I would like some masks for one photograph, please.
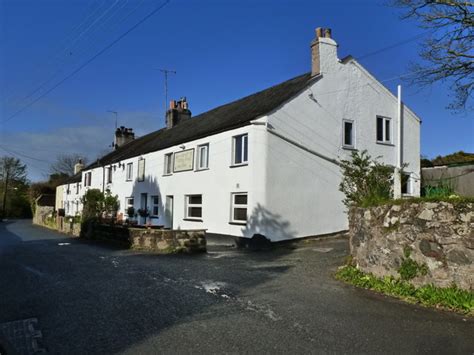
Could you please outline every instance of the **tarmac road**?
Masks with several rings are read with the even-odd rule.
[[[28,354],[44,350],[52,354],[86,354],[219,353],[413,353],[474,354],[474,319],[408,304],[347,285],[333,279],[332,275],[348,253],[348,244],[346,239],[330,239],[299,243],[297,248],[286,247],[264,252],[241,251],[231,246],[228,240],[210,239],[209,253],[195,256],[183,255],[159,256],[136,252],[66,237],[56,232],[31,225],[31,221],[19,220],[0,223],[0,333],[6,341],[2,346]]]

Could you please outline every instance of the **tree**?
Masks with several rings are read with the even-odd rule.
[[[419,22],[420,27],[429,30],[429,34],[421,48],[420,55],[425,63],[413,64],[411,70],[412,74],[410,79],[412,83],[422,86],[430,85],[436,82],[448,82],[454,93],[454,98],[448,108],[458,110],[470,109],[468,102],[472,95],[474,87],[474,11],[474,2],[465,0],[392,0],[392,4],[404,11],[403,19],[414,19]]]
[[[79,154],[62,154],[57,156],[56,160],[57,161],[50,166],[50,170],[51,174],[57,176],[66,175],[69,177],[74,175],[74,167],[81,159],[83,164],[87,164],[87,159],[83,156]]]
[[[461,151],[444,156],[438,156],[432,160],[433,165],[437,166],[442,165],[456,164],[469,163],[474,163],[474,154],[472,153],[468,153]]]
[[[7,217],[7,207],[9,200],[12,191],[19,190],[19,188],[22,193],[24,185],[27,185],[27,178],[26,165],[22,164],[20,160],[16,158],[4,156],[0,158],[0,180],[2,187],[2,207],[1,214],[2,218]]]

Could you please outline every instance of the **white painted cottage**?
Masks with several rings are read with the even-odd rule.
[[[185,99],[172,102],[167,113],[167,127],[136,139],[130,130],[119,129],[116,149],[82,171],[81,178],[70,181],[81,189],[78,194],[63,194],[65,205],[82,195],[89,188],[107,189],[120,198],[120,212],[126,217],[128,207],[149,209],[152,224],[178,229],[206,228],[208,232],[243,237],[261,234],[275,241],[337,232],[348,228],[348,220],[338,187],[341,179],[339,160],[348,158],[353,150],[366,150],[374,157],[380,156],[382,161],[395,167],[407,164],[406,170],[410,176],[408,184],[403,187],[403,194],[418,196],[420,189],[420,119],[352,57],[337,58],[337,43],[332,39],[330,30],[318,28],[311,46],[312,71],[244,98],[216,108],[192,118]],[[400,194],[400,184],[395,191]]]

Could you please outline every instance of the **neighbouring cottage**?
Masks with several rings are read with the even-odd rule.
[[[332,38],[330,30],[318,28],[311,44],[311,71],[259,92],[193,117],[185,98],[171,102],[167,115],[166,127],[136,139],[130,129],[122,127],[116,131],[115,150],[85,168],[62,187],[62,202],[67,216],[81,212],[80,198],[88,189],[95,188],[118,195],[120,202],[119,218],[126,218],[129,207],[148,211],[149,217],[138,217],[139,224],[150,223],[176,229],[205,229],[209,232],[249,238],[259,233],[274,241],[338,232],[348,228],[348,219],[338,186],[341,179],[339,160],[349,158],[352,151],[365,149],[374,157],[380,156],[383,162],[398,167],[406,163],[407,184],[396,183],[395,192],[418,197],[420,189],[420,119],[364,68],[351,56],[341,59],[337,58],[337,44]]]

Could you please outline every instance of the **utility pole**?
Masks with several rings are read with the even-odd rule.
[[[166,121],[166,114],[168,102],[168,74],[176,74],[176,71],[167,69],[159,68],[159,69],[164,75],[164,80],[165,98],[165,107],[164,105],[165,113],[165,123]]]

